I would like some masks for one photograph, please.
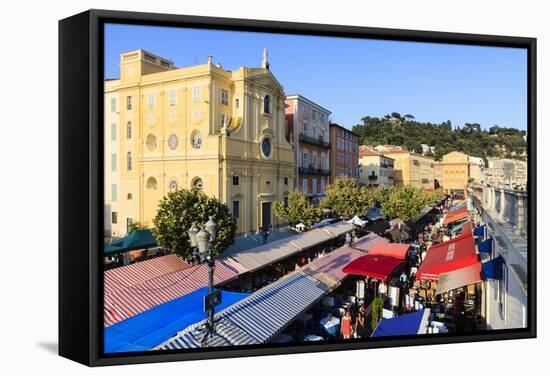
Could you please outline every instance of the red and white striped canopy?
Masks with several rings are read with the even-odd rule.
[[[163,303],[167,302],[185,295],[207,285],[208,279],[208,269],[206,265],[190,266],[175,255],[169,255],[123,267],[110,270],[105,272],[105,292],[104,315],[104,325],[109,326],[126,318],[131,317]],[[229,259],[220,259],[215,262],[214,283],[219,284],[226,282],[235,278],[245,270],[237,263]]]

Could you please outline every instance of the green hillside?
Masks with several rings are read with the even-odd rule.
[[[492,157],[514,158],[525,160],[525,155],[527,144],[523,137],[526,132],[513,128],[500,127],[496,125],[487,130],[482,130],[479,123],[467,123],[460,127],[453,127],[450,121],[438,124],[427,122],[418,122],[410,113],[402,116],[398,113],[394,112],[381,118],[366,116],[362,119],[363,124],[359,124],[353,127],[353,132],[359,135],[361,144],[374,146],[382,144],[393,144],[418,153],[422,152],[421,144],[426,144],[435,147],[435,156],[438,161],[443,155],[452,151],[461,151],[469,155],[483,158]]]

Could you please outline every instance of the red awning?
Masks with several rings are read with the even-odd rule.
[[[468,217],[468,212],[467,207],[461,207],[461,208],[451,211],[448,212],[445,217],[443,223],[445,225]]]
[[[426,255],[417,272],[416,278],[426,280],[438,280],[440,273],[444,273],[460,269],[475,264],[479,262],[474,244],[473,235],[467,233],[448,241],[434,245],[429,248]]]
[[[470,266],[446,273],[441,273],[439,278],[438,285],[435,295],[436,295],[466,286],[478,283],[478,282],[482,281],[481,272],[481,263],[479,262]]]
[[[169,255],[105,271],[104,311],[104,325],[109,326],[125,318],[129,318],[161,304],[191,293],[208,284],[208,267],[204,264],[190,266],[182,261],[178,261],[176,255]],[[242,266],[229,258],[216,259],[215,265],[214,284],[221,284],[236,278],[243,271]]]
[[[408,249],[410,248],[410,244],[396,243],[380,243],[373,246],[368,252],[369,255],[378,255],[389,256],[404,260],[406,258]]]
[[[367,254],[349,263],[343,268],[343,272],[349,274],[357,274],[387,280],[389,277],[404,261],[395,257],[380,255],[373,255]]]
[[[472,226],[470,222],[466,222],[462,227],[460,231],[460,236],[462,237],[473,236],[473,231]]]

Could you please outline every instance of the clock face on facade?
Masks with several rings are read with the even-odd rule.
[[[268,137],[264,138],[261,144],[261,146],[262,152],[265,157],[269,157],[271,154],[271,141]]]
[[[175,150],[178,146],[179,142],[178,138],[175,134],[171,134],[168,139],[168,145],[171,150]]]

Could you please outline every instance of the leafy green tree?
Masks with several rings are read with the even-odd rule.
[[[354,215],[364,215],[367,209],[373,206],[375,201],[374,196],[369,192],[368,188],[361,187],[356,180],[345,176],[341,176],[336,178],[335,182],[327,187],[326,192],[326,197],[322,200],[321,205],[323,207],[330,207],[337,215],[348,218]]]
[[[128,226],[128,228],[127,233],[129,234],[133,232],[145,230],[147,230],[149,229],[147,225],[142,223],[138,221],[132,221]]]
[[[371,330],[375,331],[375,329],[382,317],[384,302],[382,298],[380,297],[375,297],[372,304],[371,319]]]
[[[374,202],[374,206],[382,208],[383,203],[387,201],[391,192],[394,188],[393,186],[383,186],[381,187],[372,189],[372,193]]]
[[[195,188],[191,189],[180,189],[170,192],[160,201],[157,213],[153,221],[154,225],[153,232],[158,243],[161,247],[172,250],[182,257],[187,258],[193,255],[187,231],[195,220],[200,227],[212,216],[214,220],[219,226],[215,240],[212,246],[212,252],[214,256],[218,255],[234,242],[234,236],[236,229],[236,222],[228,207],[213,197],[209,197],[201,190]]]
[[[406,221],[416,218],[425,205],[431,203],[431,196],[423,190],[410,185],[404,186],[395,186],[391,191],[386,202],[382,202],[382,214],[386,217],[393,218],[398,217]]]
[[[315,223],[322,219],[322,215],[321,210],[313,205],[305,194],[297,190],[289,193],[287,203],[280,201],[275,202],[273,209],[276,216],[288,222],[291,227],[295,226],[299,223],[303,223],[306,227],[310,227]]]

